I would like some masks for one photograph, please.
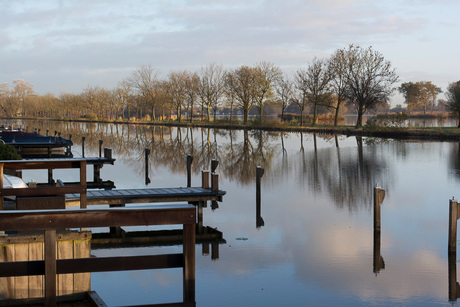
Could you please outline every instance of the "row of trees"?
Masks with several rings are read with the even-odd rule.
[[[6,84],[2,85],[0,96],[0,106],[7,116],[61,117],[72,119],[83,117],[114,119],[129,117],[145,118],[149,116],[151,120],[159,120],[170,119],[174,114],[180,122],[183,116],[190,121],[200,113],[201,120],[210,119],[212,110],[215,116],[218,109],[225,107],[229,109],[230,121],[236,109],[241,110],[246,124],[250,110],[255,107],[258,111],[261,122],[264,115],[264,107],[271,103],[277,103],[281,110],[281,118],[289,106],[295,106],[300,114],[301,126],[306,112],[310,112],[313,116],[312,124],[316,125],[319,111],[324,111],[335,114],[335,126],[340,112],[346,107],[355,109],[358,115],[356,127],[361,127],[363,115],[369,110],[388,103],[390,97],[395,89],[393,86],[398,80],[395,70],[382,54],[372,49],[351,45],[346,48],[336,50],[329,58],[315,58],[305,66],[290,74],[283,74],[280,68],[268,62],[262,62],[254,66],[243,66],[227,70],[217,64],[209,64],[197,72],[183,71],[174,71],[169,73],[166,78],[160,78],[160,72],[150,65],[140,66],[128,77],[120,82],[115,89],[110,90],[89,86],[81,94],[62,93],[58,98],[52,95],[34,96],[32,86],[21,80],[15,80],[15,87],[10,90]],[[16,89],[17,83],[28,84],[29,88],[25,90]]]

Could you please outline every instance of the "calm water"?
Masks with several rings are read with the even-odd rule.
[[[449,199],[453,196],[460,197],[460,147],[458,143],[412,142],[363,138],[292,133],[275,133],[156,127],[40,122],[27,122],[28,127],[61,131],[65,135],[72,134],[74,157],[81,155],[81,136],[86,136],[86,156],[96,156],[98,152],[98,139],[103,138],[103,146],[111,147],[116,161],[114,166],[104,166],[100,177],[115,181],[117,188],[145,187],[144,168],[144,147],[152,151],[149,168],[151,182],[148,187],[186,186],[185,158],[188,153],[194,156],[192,185],[200,185],[200,169],[209,167],[210,158],[219,159],[220,188],[228,192],[217,210],[204,208],[204,224],[219,229],[226,241],[211,253],[203,255],[201,245],[196,246],[196,306],[279,306],[450,305],[449,296],[447,244]],[[182,273],[180,269],[150,271],[92,274],[92,288],[110,305],[141,304],[182,301]],[[387,192],[383,203],[380,251],[384,261],[384,268],[374,268],[373,199],[373,186],[377,183]],[[94,255],[123,255],[180,252],[181,246],[93,250]],[[256,217],[255,169],[258,164],[265,169],[262,184],[261,217]],[[56,178],[69,179],[77,174],[58,172]],[[25,172],[24,177],[39,179],[42,175],[35,172]]]

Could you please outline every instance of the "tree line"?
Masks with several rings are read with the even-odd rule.
[[[350,45],[345,48],[337,50],[327,58],[315,58],[305,66],[289,74],[283,73],[280,68],[268,62],[261,62],[253,66],[242,66],[232,69],[226,69],[221,65],[213,63],[205,66],[196,72],[182,70],[170,72],[166,77],[160,78],[160,71],[151,65],[143,65],[137,68],[126,78],[120,81],[114,89],[107,89],[95,86],[88,86],[80,94],[62,93],[57,97],[52,94],[35,95],[31,84],[22,80],[15,80],[12,89],[6,84],[0,84],[0,110],[8,117],[19,116],[41,118],[127,120],[135,118],[153,121],[172,120],[191,121],[198,118],[202,121],[216,119],[216,114],[224,109],[229,115],[230,122],[234,120],[234,114],[238,111],[242,113],[245,125],[248,121],[250,111],[257,110],[260,122],[264,119],[264,107],[275,105],[279,108],[282,121],[288,108],[300,113],[300,125],[304,126],[304,114],[312,114],[312,125],[317,124],[319,113],[329,113],[334,115],[334,124],[337,126],[339,115],[347,109],[355,110],[357,117],[356,127],[362,127],[362,116],[369,111],[388,104],[399,78],[391,64],[383,55],[371,47],[366,48]],[[409,93],[416,93],[403,84],[399,89],[405,96],[408,107],[411,102]]]

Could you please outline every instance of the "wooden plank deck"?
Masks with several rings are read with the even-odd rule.
[[[189,202],[210,201],[221,201],[226,192],[221,190],[213,191],[209,188],[195,187],[180,187],[176,188],[156,188],[134,189],[97,190],[91,190],[87,191],[87,197],[86,201],[87,205],[94,205],[107,204],[114,205],[118,204],[137,203],[171,202],[187,201]],[[66,206],[78,206],[80,202],[80,194],[74,193],[72,194],[66,194]]]

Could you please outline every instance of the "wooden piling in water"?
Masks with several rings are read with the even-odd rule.
[[[186,160],[187,178],[187,187],[191,187],[191,165],[193,161],[193,156],[189,155],[188,154]]]
[[[458,211],[458,202],[453,197],[449,202],[449,230],[448,237],[449,235],[448,247],[448,251],[451,252],[456,252],[457,230]]]
[[[82,156],[84,159],[85,155],[85,136],[82,136]]]
[[[374,231],[380,231],[381,229],[381,205],[385,197],[385,190],[384,190],[377,186],[375,186],[374,189]]]
[[[101,139],[99,139],[99,157],[102,157],[102,148],[103,140]]]
[[[210,173],[209,170],[202,170],[202,188],[209,188],[209,177]]]
[[[149,160],[150,150],[149,148],[145,148],[145,180],[145,184],[147,185],[151,182],[149,178]]]
[[[257,165],[256,170],[256,227],[259,228],[263,226],[264,226],[264,221],[262,217],[261,216],[261,179],[264,174],[264,169]]]

